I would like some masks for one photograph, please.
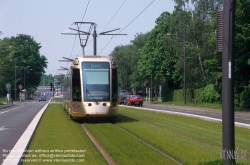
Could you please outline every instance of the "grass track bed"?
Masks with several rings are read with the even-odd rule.
[[[205,123],[204,127],[200,121],[202,120],[195,118],[184,118],[184,120],[182,116],[175,115],[162,117],[162,113],[149,112],[149,114],[145,113],[142,114],[140,111],[130,111],[123,114],[129,117],[134,117],[138,120],[140,121],[156,127],[160,128],[165,131],[171,132],[176,135],[181,136],[188,139],[203,143],[208,140],[211,143],[205,143],[209,146],[212,146],[216,148],[220,148],[220,144],[217,140],[220,135],[218,132],[222,130],[218,129],[217,133],[216,131],[212,130],[210,132],[211,127],[207,128],[206,125],[210,125]],[[216,125],[217,128],[220,125]],[[195,124],[190,124],[190,123],[194,123]],[[209,134],[209,138],[208,136],[207,134]]]
[[[146,141],[162,149],[167,153],[171,153],[173,157],[178,157],[180,161],[186,164],[197,164],[204,161],[210,161],[220,159],[220,149],[222,145],[221,134],[221,122],[212,122],[199,119],[182,116],[149,111],[134,109],[135,108],[119,107],[119,118],[130,118],[130,120],[136,120],[137,122],[130,123],[122,122],[118,122],[119,126],[120,126],[142,138]],[[250,130],[245,128],[235,127],[235,137],[236,149],[239,145],[238,150],[245,150],[249,151],[250,147]],[[250,156],[248,153],[247,157],[248,161],[240,160],[239,162],[246,164],[250,164]]]
[[[105,160],[97,150],[93,144],[82,130],[79,125],[79,124],[69,119],[69,117],[63,109],[62,105],[56,104],[50,104],[44,113],[36,130],[34,134],[30,144],[28,148],[30,150],[36,150],[40,149],[47,150],[53,150],[57,149],[65,151],[68,150],[74,150],[72,149],[79,150],[77,149],[87,150],[84,153],[84,160],[83,164],[107,164]],[[52,163],[50,161],[49,165],[58,164],[69,165],[73,162],[66,163],[64,162]],[[58,159],[70,159],[70,157],[64,158],[62,153],[56,153],[59,154]],[[41,153],[43,152],[39,152],[35,154],[38,158],[40,154],[52,154],[47,152]],[[41,161],[45,161],[47,159],[55,160],[55,158],[51,158],[43,157]],[[36,161],[35,165],[46,164],[45,162],[37,163]],[[33,164],[25,161],[24,165],[29,164]],[[74,152],[69,152],[69,154],[79,154]],[[28,157],[27,159],[32,159]]]
[[[116,125],[126,130],[137,137],[161,150],[184,164],[198,164],[202,162],[209,162],[220,160],[221,136],[221,123],[217,122],[212,122],[199,119],[182,116],[149,111],[140,110],[128,107],[119,107],[119,113],[117,121],[115,125],[110,123],[86,123],[84,124],[114,160],[118,164],[176,164],[176,163],[120,129]],[[66,150],[79,149],[86,150],[84,160],[85,161],[77,164],[107,164],[105,160],[97,150],[77,122],[72,121],[64,110],[61,104],[50,104],[43,115],[39,124],[34,134],[28,149],[31,150],[53,150],[57,149],[62,150]],[[246,164],[250,164],[250,130],[248,129],[236,127],[235,131],[236,139],[236,148],[239,150],[247,150],[247,157],[249,160],[239,160],[240,163]],[[22,163],[25,164],[66,164],[73,164],[64,162],[54,163]],[[53,158],[42,158],[42,160],[47,159],[55,160]],[[62,158],[59,159],[69,159],[72,157]],[[38,157],[40,152],[35,155]],[[33,159],[29,157],[25,159]]]
[[[96,138],[114,160],[117,164],[176,164],[176,163],[161,154],[128,134],[116,127],[112,124],[108,123],[103,123],[99,124],[84,124]]]

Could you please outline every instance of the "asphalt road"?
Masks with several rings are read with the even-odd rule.
[[[37,99],[39,95],[45,95],[48,101],[52,96],[52,91],[50,91],[50,86],[39,86],[38,88],[38,92]],[[61,94],[61,92],[60,88],[55,88],[54,95],[55,96],[57,96]]]
[[[15,145],[24,132],[27,128],[33,119],[37,114],[51,98],[52,94],[49,87],[39,87],[38,89],[38,93],[32,100],[28,100],[20,102],[19,101],[13,102],[13,105],[0,105],[0,164],[2,164],[4,154],[9,153],[9,151],[7,152],[3,152],[8,150],[12,150]],[[39,102],[38,98],[40,94],[45,95],[47,99],[46,102],[44,101]]]
[[[3,161],[3,154],[7,154],[2,152],[4,151],[2,150],[11,150],[15,145],[21,136],[35,116],[42,108],[46,103],[47,102],[40,102],[37,100],[28,100],[30,101],[22,102],[14,102],[14,105],[0,109],[0,165]]]

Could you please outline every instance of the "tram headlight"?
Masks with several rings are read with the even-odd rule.
[[[110,106],[110,105],[109,101],[108,103],[103,103],[103,106]]]

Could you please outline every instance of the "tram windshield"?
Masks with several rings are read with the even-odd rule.
[[[109,101],[110,99],[110,67],[108,62],[82,62],[83,74],[83,80],[84,100],[87,101],[96,101],[94,102],[101,101]]]

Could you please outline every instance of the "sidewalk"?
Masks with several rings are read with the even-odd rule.
[[[143,102],[144,106],[147,106],[151,108],[159,108],[177,110],[183,110],[190,111],[203,112],[211,114],[217,114],[222,115],[222,110],[220,109],[214,109],[204,108],[188,106],[179,106],[171,105],[161,104],[157,103],[156,105],[155,103]],[[243,112],[235,111],[235,117],[247,118],[250,119],[250,112]]]
[[[0,109],[4,109],[5,108],[13,106],[10,104],[3,103],[5,104],[0,104]],[[13,105],[14,107],[14,102]]]
[[[26,100],[21,102],[18,100],[14,101],[13,102],[13,106],[11,101],[10,104],[8,104],[5,102],[1,104],[0,105],[0,109],[3,109],[9,107],[16,106],[17,104],[29,101],[30,100]]]

